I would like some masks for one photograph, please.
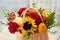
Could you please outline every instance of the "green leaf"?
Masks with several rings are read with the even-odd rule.
[[[55,12],[51,12],[51,14],[49,15],[47,20],[45,24],[46,24],[48,29],[50,29],[49,25],[50,27],[52,25],[56,22],[54,21],[55,17]]]

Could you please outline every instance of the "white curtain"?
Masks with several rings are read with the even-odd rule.
[[[18,8],[24,7],[28,7],[28,1],[26,0],[0,0],[0,9],[5,9],[12,10]]]

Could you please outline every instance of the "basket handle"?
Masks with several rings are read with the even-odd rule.
[[[25,18],[25,13],[26,15],[27,10],[31,9],[29,8],[26,9],[26,10],[22,12],[21,17]],[[38,14],[40,17],[42,21],[42,23],[44,23],[41,15],[39,11],[35,8],[32,9],[35,9],[38,13]]]

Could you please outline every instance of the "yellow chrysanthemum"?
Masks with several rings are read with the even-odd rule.
[[[49,16],[49,13],[47,11],[43,11],[42,14],[47,17]]]
[[[23,22],[24,23],[20,24],[21,26],[17,29],[20,30],[21,30],[22,34],[25,34],[27,30],[30,30],[32,34],[33,32],[34,34],[34,29],[36,29],[37,25],[35,25],[35,20],[32,20],[34,19],[30,17],[26,17],[22,20]]]

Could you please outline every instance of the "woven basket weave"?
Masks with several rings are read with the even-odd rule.
[[[43,33],[39,33],[38,32],[30,35],[29,40],[49,40],[47,31]],[[16,40],[24,40],[23,35],[19,32],[16,33]],[[25,18],[25,15],[27,10],[30,9],[30,8],[27,9],[22,14],[21,16],[24,18]],[[40,16],[40,18],[41,18],[42,22],[43,22],[42,18],[39,12],[37,11],[39,16]],[[34,9],[35,9],[35,8]],[[36,9],[37,10],[37,9]]]
[[[29,38],[29,40],[49,40],[48,35],[48,33],[46,32],[42,33],[39,33],[31,34]],[[19,32],[17,32],[16,35],[16,40],[24,40],[23,35]]]

